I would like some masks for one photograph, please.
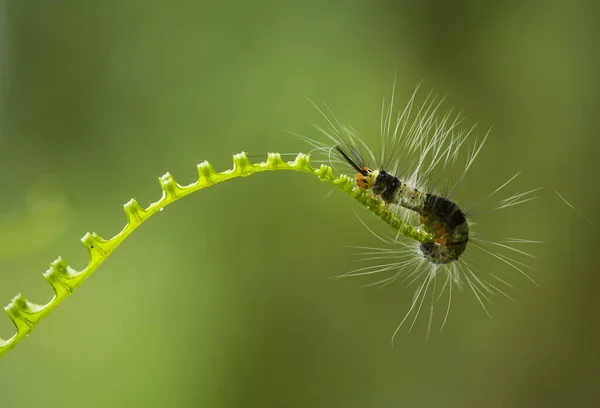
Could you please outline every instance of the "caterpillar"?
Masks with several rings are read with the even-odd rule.
[[[381,201],[396,214],[432,236],[432,240],[419,242],[417,247],[396,237],[383,238],[376,236],[391,248],[354,247],[365,251],[357,254],[366,261],[377,260],[381,262],[347,272],[340,277],[372,275],[391,272],[392,276],[368,285],[384,286],[400,278],[409,286],[418,282],[413,299],[406,314],[392,335],[392,343],[398,331],[412,314],[413,318],[409,331],[413,328],[427,295],[432,294],[428,330],[429,335],[434,310],[433,304],[448,290],[448,301],[446,311],[440,330],[446,325],[452,301],[452,287],[462,289],[464,282],[471,289],[487,315],[490,316],[485,303],[491,301],[491,294],[501,294],[508,298],[513,299],[502,286],[515,289],[510,283],[490,271],[485,277],[475,268],[467,255],[469,249],[479,250],[517,271],[534,283],[525,270],[534,268],[516,257],[534,258],[518,246],[540,242],[532,240],[512,238],[496,241],[481,239],[473,229],[467,211],[452,195],[461,184],[489,136],[489,130],[480,141],[475,141],[468,149],[464,167],[453,187],[444,194],[430,182],[435,173],[444,174],[454,168],[475,128],[460,128],[464,118],[450,109],[443,114],[439,114],[445,98],[438,98],[431,91],[420,106],[415,102],[420,83],[415,88],[406,106],[396,114],[394,110],[394,98],[396,83],[395,78],[389,105],[382,103],[380,125],[381,148],[377,155],[351,126],[341,123],[328,105],[324,103],[325,109],[310,101],[327,123],[326,127],[315,125],[318,132],[327,138],[325,142],[297,133],[293,134],[312,146],[311,153],[333,166],[344,165],[353,178],[357,188],[368,192]],[[493,211],[519,205],[538,198],[535,194],[540,188],[535,188],[498,201],[487,211]],[[489,199],[508,186],[519,174],[518,172],[484,199]],[[435,287],[439,277],[444,281],[441,289]]]

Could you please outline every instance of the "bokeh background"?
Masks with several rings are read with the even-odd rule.
[[[539,200],[507,212],[485,214],[480,225],[494,237],[514,236],[545,241],[533,248],[536,286],[490,256],[478,259],[478,272],[494,272],[515,286],[514,302],[495,296],[488,319],[471,292],[455,293],[450,319],[440,334],[440,313],[435,315],[432,336],[425,342],[427,316],[419,320],[410,334],[401,329],[392,348],[390,339],[414,293],[398,283],[379,290],[361,288],[373,279],[329,279],[357,266],[346,245],[378,246],[380,242],[363,227],[355,212],[374,230],[381,225],[352,200],[303,174],[269,173],[216,186],[173,204],[134,233],[85,284],[0,361],[0,407],[521,407],[597,406],[600,396],[598,231],[571,210],[550,190],[555,187],[597,225],[600,182],[598,127],[598,7],[595,1],[325,1],[26,1],[0,1],[0,299],[6,304],[18,291],[42,304],[53,294],[41,274],[58,254],[77,268],[84,268],[88,254],[77,240],[88,230],[109,238],[126,222],[120,206],[133,196],[146,205],[160,197],[156,178],[168,170],[183,184],[196,179],[195,164],[208,158],[216,169],[229,169],[231,155],[243,150],[253,155],[306,151],[308,147],[285,130],[316,136],[310,124],[320,119],[306,99],[325,100],[341,118],[359,129],[370,143],[378,141],[380,104],[397,74],[397,99],[402,105],[420,79],[425,89],[448,95],[446,106],[464,110],[467,126],[477,123],[480,138],[493,124],[491,136],[459,194],[465,202],[473,203],[521,169],[510,193],[545,185]],[[1,317],[0,336],[8,338],[15,332],[8,318]]]

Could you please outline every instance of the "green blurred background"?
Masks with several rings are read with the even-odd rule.
[[[478,122],[480,136],[493,124],[492,134],[459,196],[475,202],[519,170],[523,170],[511,193],[539,186],[556,188],[598,225],[598,177],[598,7],[595,1],[353,1],[31,1],[1,0],[0,15],[0,171],[3,176],[0,209],[0,300],[5,304],[20,290],[32,301],[45,304],[53,294],[41,274],[58,254],[79,269],[87,263],[87,253],[77,240],[89,229],[109,238],[126,222],[120,206],[134,196],[145,206],[159,197],[158,176],[169,170],[182,184],[195,180],[195,164],[208,158],[217,170],[229,168],[231,155],[243,150],[251,154],[307,151],[307,146],[284,130],[316,136],[309,125],[320,118],[304,97],[327,101],[337,114],[362,131],[368,141],[377,141],[381,97],[389,94],[396,71],[398,101],[402,105],[420,79],[426,89],[449,95],[447,105],[465,111],[467,127]],[[487,214],[484,227],[495,236],[515,236],[545,241],[534,249],[535,286],[499,262],[483,256],[478,265],[480,273],[494,272],[516,286],[515,303],[497,296],[487,318],[471,292],[455,295],[449,321],[439,334],[439,314],[428,342],[424,342],[427,318],[421,318],[411,334],[401,329],[392,348],[389,339],[411,302],[412,292],[398,282],[381,290],[361,288],[371,280],[331,280],[356,266],[347,245],[380,245],[353,214],[357,212],[372,229],[381,226],[358,205],[338,192],[325,200],[330,188],[303,174],[273,173],[230,182],[193,195],[169,207],[141,228],[69,299],[0,362],[0,407],[402,407],[532,407],[597,406],[600,397],[597,232],[546,189],[543,199],[505,213]],[[0,336],[8,338],[15,330],[5,316],[0,319]]]

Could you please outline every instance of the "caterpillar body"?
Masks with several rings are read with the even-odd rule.
[[[335,146],[336,151],[357,171],[355,178],[356,183],[359,188],[370,190],[376,195],[380,196],[385,203],[398,205],[416,212],[420,215],[420,222],[428,232],[433,232],[434,241],[421,243],[420,248],[425,258],[435,264],[444,264],[457,260],[466,248],[469,237],[469,227],[465,214],[458,205],[450,199],[433,194],[420,191],[399,180],[398,178],[384,170],[375,170],[368,167],[361,167],[339,146]]]

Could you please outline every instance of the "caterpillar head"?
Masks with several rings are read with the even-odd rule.
[[[357,172],[355,178],[356,185],[360,188],[365,190],[372,189],[380,172],[365,165],[364,161],[358,152],[354,149],[350,148],[350,153],[345,152],[340,146],[334,146],[338,153],[342,156],[343,160],[347,163]]]
[[[355,177],[356,185],[360,188],[365,190],[372,189],[379,173],[379,171],[367,167],[363,167],[357,172]]]

